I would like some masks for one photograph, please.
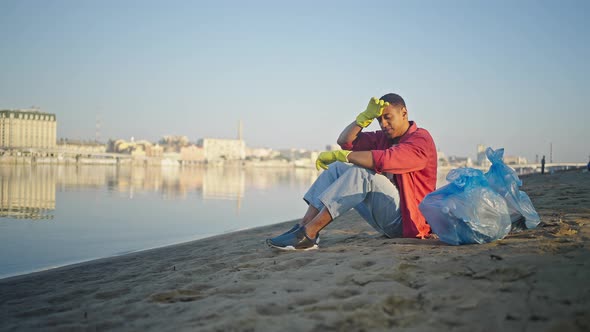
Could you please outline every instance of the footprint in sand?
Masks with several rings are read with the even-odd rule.
[[[281,271],[298,269],[309,264],[310,262],[314,261],[314,259],[308,258],[296,258],[294,259],[290,259],[283,261],[280,263],[277,262],[277,265],[273,265],[269,267],[270,270],[275,271]]]
[[[513,282],[518,280],[527,278],[536,272],[531,268],[523,268],[523,269],[516,267],[506,267],[504,268],[496,268],[480,272],[474,275],[472,278],[477,279],[485,279],[493,281],[509,282]]]
[[[367,260],[362,260],[360,261],[352,262],[350,266],[354,269],[358,270],[362,270],[367,268],[376,264],[376,262],[375,261]]]
[[[201,292],[197,290],[180,289],[176,290],[154,294],[150,297],[152,301],[165,304],[170,304],[180,302],[189,302],[196,301],[204,297],[204,296]]]
[[[352,297],[360,294],[360,291],[359,291],[355,289],[337,289],[337,290],[331,293],[330,296],[339,299],[344,299]]]
[[[261,315],[266,316],[275,316],[284,314],[288,312],[289,310],[288,308],[281,306],[278,305],[274,303],[269,303],[271,304],[260,305],[256,306],[256,312]]]
[[[423,286],[422,282],[417,278],[417,274],[420,269],[418,265],[406,263],[400,263],[397,267],[395,271],[390,275],[391,279],[407,287],[414,289],[418,289]]]
[[[393,295],[383,300],[380,305],[383,311],[389,315],[394,316],[398,316],[405,312],[416,312],[416,310],[419,306],[419,303],[417,299],[410,299]]]
[[[318,302],[319,301],[317,298],[311,297],[299,297],[301,298],[296,298],[294,301],[297,306],[302,306],[314,304]]]
[[[197,292],[186,290],[173,290],[173,291],[158,293],[151,296],[152,301],[166,304],[170,304],[178,302],[188,302],[195,301],[203,297]]]

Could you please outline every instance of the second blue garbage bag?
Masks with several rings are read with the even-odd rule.
[[[513,224],[513,228],[522,228],[517,224],[524,218],[524,227],[528,229],[535,228],[540,222],[540,218],[533,205],[528,195],[524,191],[518,190],[522,186],[522,182],[519,178],[515,170],[506,165],[503,160],[504,149],[502,148],[495,150],[489,147],[486,150],[486,155],[492,165],[489,170],[485,175],[492,189],[499,193],[506,200],[511,220]]]
[[[471,168],[461,168],[450,171],[446,178],[449,184],[427,195],[421,203],[419,207],[432,229],[443,242],[454,245],[485,243],[503,238],[511,231],[511,220],[506,200],[491,188],[489,183],[482,171]]]

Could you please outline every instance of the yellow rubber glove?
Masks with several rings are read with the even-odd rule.
[[[319,168],[328,169],[328,165],[336,161],[348,162],[348,155],[352,152],[347,150],[337,150],[333,151],[329,151],[321,152],[316,160],[316,166],[317,170],[321,169]]]
[[[383,111],[385,107],[389,106],[389,103],[379,99],[373,96],[369,102],[367,107],[365,111],[359,114],[356,119],[356,123],[360,126],[364,128],[370,125],[373,120],[374,119],[382,115]]]

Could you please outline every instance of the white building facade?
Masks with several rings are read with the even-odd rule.
[[[205,138],[200,140],[198,145],[203,148],[205,159],[208,162],[212,162],[226,160],[244,160],[246,155],[246,145],[244,140],[227,139]]]
[[[41,112],[37,109],[32,109],[28,110],[0,110],[0,148],[39,148],[46,149],[55,148],[56,144],[56,128],[57,124],[55,114]]]

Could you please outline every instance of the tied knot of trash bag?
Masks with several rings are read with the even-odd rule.
[[[471,168],[458,168],[450,171],[446,178],[449,183],[451,183],[460,188],[463,188],[478,185],[487,185],[487,180],[485,177],[483,172],[479,170]]]
[[[500,148],[496,150],[491,149],[489,146],[486,150],[486,155],[491,164],[489,171],[486,173],[486,177],[489,180],[488,174],[497,174],[503,179],[505,183],[509,183],[517,189],[518,187],[522,186],[522,182],[519,178],[515,170],[505,164],[503,160],[504,149]]]
[[[540,222],[540,218],[527,194],[519,189],[523,185],[515,170],[504,163],[503,159],[504,149],[500,148],[495,150],[489,147],[486,150],[486,155],[492,164],[489,170],[485,175],[492,189],[499,193],[505,199],[508,206],[511,220],[515,229],[522,228],[516,223],[524,218],[524,224],[527,229],[535,228]]]

